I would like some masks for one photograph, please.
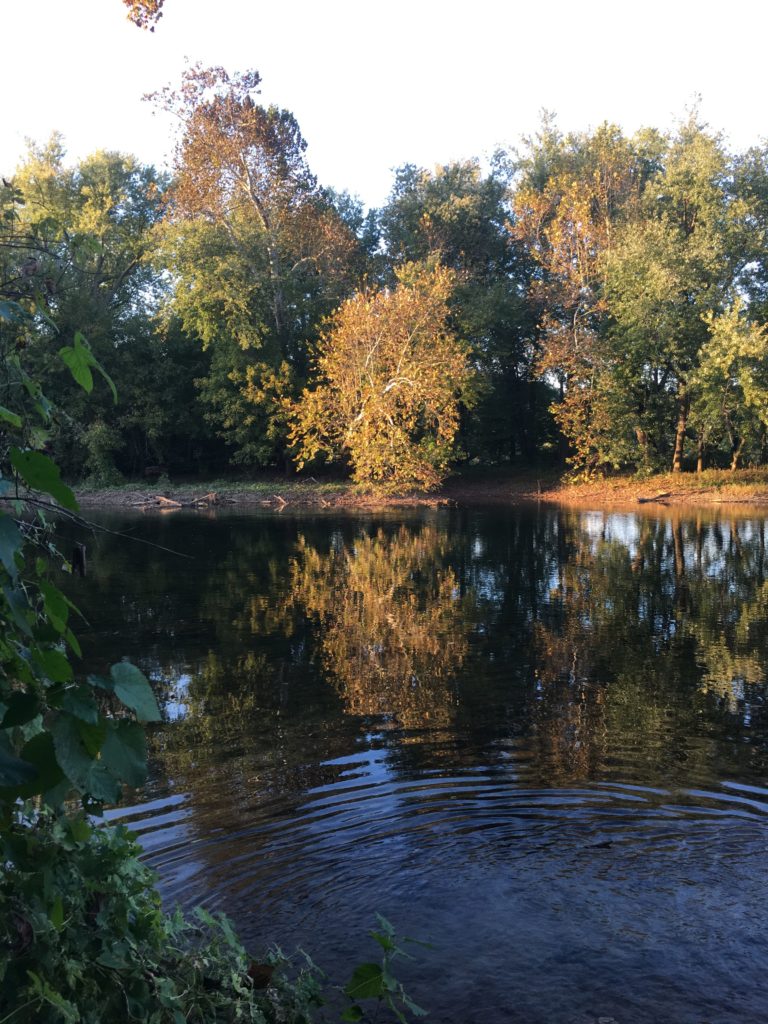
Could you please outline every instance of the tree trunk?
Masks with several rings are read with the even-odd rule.
[[[699,434],[697,441],[697,466],[696,470],[697,474],[702,473],[704,468],[704,450],[705,438],[703,432]]]
[[[645,468],[649,464],[648,451],[648,436],[646,431],[640,427],[636,426],[634,429],[635,435],[640,449],[642,453],[642,464]]]
[[[733,449],[730,469],[731,473],[737,469],[744,443],[743,437]]]
[[[678,404],[678,417],[675,440],[672,469],[672,473],[678,473],[682,471],[682,461],[685,435],[689,405],[688,397],[686,395],[679,397]]]

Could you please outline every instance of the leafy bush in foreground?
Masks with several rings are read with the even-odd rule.
[[[154,1024],[229,1021],[298,1024],[309,1021],[311,1007],[319,1002],[319,974],[309,965],[290,983],[282,972],[288,962],[276,952],[269,964],[253,965],[227,920],[198,908],[194,924],[178,911],[171,916],[162,911],[153,873],[138,860],[139,846],[124,827],[92,826],[83,816],[67,817],[28,810],[0,840],[5,869],[0,884],[0,1019],[15,1022],[99,1024],[104,1021],[138,1020]]]

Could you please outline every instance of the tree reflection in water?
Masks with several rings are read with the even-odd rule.
[[[652,1022],[661,1004],[683,1020],[692,995],[705,991],[709,1018],[727,1021],[730,985],[711,980],[739,969],[744,992],[756,990],[765,966],[758,952],[764,917],[759,912],[766,821],[768,604],[764,520],[672,513],[664,518],[541,508],[480,511],[447,510],[397,519],[382,515],[140,520],[131,526],[139,535],[196,555],[191,563],[148,549],[146,562],[122,540],[103,537],[91,556],[92,575],[72,587],[93,628],[83,647],[109,659],[117,648],[149,671],[167,708],[168,722],[151,739],[155,781],[134,819],[170,898],[210,902],[232,914],[248,939],[314,947],[322,933],[324,967],[343,975],[350,936],[363,932],[373,909],[385,910],[410,934],[423,934],[426,918],[436,945],[433,974],[415,978],[439,1020],[468,1009],[465,974],[450,971],[457,958],[479,965],[489,1006],[522,993],[543,1010],[525,1019],[570,1020],[598,1003],[619,1020],[626,1001],[628,960],[637,967],[633,1021]],[[720,958],[712,920],[741,938]],[[552,963],[563,999],[560,1016],[552,1008]]]
[[[346,746],[361,727],[393,732],[393,761],[422,767],[438,757],[438,732],[454,758],[488,758],[513,737],[543,780],[610,777],[622,773],[657,777],[709,762],[726,736],[736,758],[762,763],[764,749],[753,732],[764,716],[761,703],[749,698],[765,686],[768,616],[764,521],[673,514],[664,518],[540,509],[479,515],[459,511],[404,521],[221,519],[214,522],[180,519],[170,542],[197,552],[191,577],[180,579],[188,565],[156,553],[142,573],[130,573],[125,543],[106,538],[95,559],[100,605],[93,606],[94,581],[78,596],[91,619],[124,623],[125,650],[148,669],[161,687],[182,679],[183,698],[172,704],[176,721],[158,742],[158,756],[206,764],[223,749],[247,751],[273,766],[275,777],[298,758],[323,760]],[[748,716],[753,743],[736,742]],[[408,755],[402,747],[412,741],[420,748]]]

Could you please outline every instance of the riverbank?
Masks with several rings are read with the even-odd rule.
[[[768,469],[748,469],[734,472],[714,470],[699,474],[663,474],[647,478],[621,477],[572,483],[553,475],[499,471],[473,472],[451,478],[439,491],[430,494],[408,493],[396,495],[375,494],[343,481],[324,482],[309,478],[287,480],[281,477],[265,478],[253,482],[213,481],[189,483],[133,484],[97,489],[77,488],[78,500],[83,508],[133,508],[143,510],[171,510],[181,507],[233,507],[281,510],[288,508],[368,508],[484,504],[514,504],[533,500],[576,507],[705,506],[729,505],[768,506]]]

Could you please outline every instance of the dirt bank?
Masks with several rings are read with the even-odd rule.
[[[427,495],[415,493],[385,495],[368,492],[345,482],[319,482],[313,479],[287,481],[283,478],[264,479],[251,483],[217,481],[189,484],[153,485],[129,484],[119,487],[99,489],[77,489],[77,496],[82,508],[132,508],[150,511],[154,509],[231,507],[281,510],[291,508],[385,508],[451,505],[506,504],[539,501],[575,507],[647,508],[677,506],[704,506],[735,505],[768,507],[768,470],[745,470],[736,472],[712,471],[701,474],[665,474],[649,478],[623,477],[574,483],[550,476],[491,471],[451,478],[439,492]]]

